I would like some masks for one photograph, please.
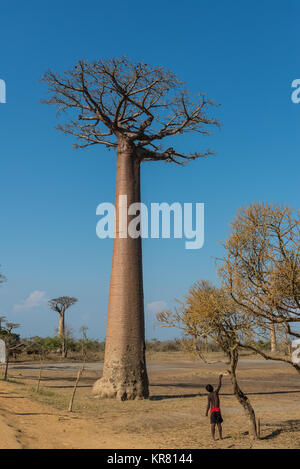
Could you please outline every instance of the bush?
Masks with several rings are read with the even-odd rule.
[[[182,345],[180,340],[178,339],[162,341],[156,340],[158,339],[154,339],[150,341],[146,341],[146,349],[147,351],[156,352],[177,352],[182,351]]]

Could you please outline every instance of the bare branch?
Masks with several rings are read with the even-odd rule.
[[[123,57],[119,59],[101,60],[91,63],[81,60],[73,69],[66,71],[62,76],[48,71],[42,79],[48,86],[50,98],[44,102],[55,105],[59,113],[68,111],[72,118],[58,127],[62,132],[73,135],[82,143],[76,144],[75,149],[102,143],[108,147],[116,147],[119,139],[128,139],[136,147],[139,159],[147,161],[163,161],[181,164],[200,157],[212,155],[210,151],[193,153],[188,156],[170,148],[155,148],[153,142],[162,140],[167,137],[190,132],[197,132],[203,135],[209,135],[212,127],[219,125],[219,121],[209,115],[209,110],[214,104],[201,93],[197,102],[193,103],[183,85],[174,74],[160,67],[151,67],[143,63],[134,63]]]

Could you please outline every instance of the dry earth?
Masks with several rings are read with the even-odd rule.
[[[300,448],[300,376],[290,367],[283,364],[250,359],[242,361],[239,368],[240,385],[248,395],[261,421],[261,439],[253,444],[247,435],[248,423],[241,407],[232,394],[229,378],[225,376],[221,396],[221,402],[224,421],[224,441],[211,442],[208,420],[205,416],[206,398],[204,384],[216,382],[218,373],[226,371],[226,363],[205,364],[187,360],[173,354],[171,358],[167,356],[163,361],[149,361],[149,370],[151,398],[145,401],[121,402],[94,399],[91,394],[91,386],[100,373],[98,364],[88,364],[79,386],[75,401],[74,412],[70,414],[66,411],[79,364],[69,363],[49,363],[44,368],[40,394],[34,390],[39,372],[37,363],[13,364],[8,375],[13,382],[0,382],[0,448],[252,448]]]

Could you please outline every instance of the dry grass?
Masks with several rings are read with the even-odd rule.
[[[160,355],[150,357],[150,385],[151,396],[149,400],[142,401],[120,402],[112,400],[97,400],[91,394],[91,386],[101,373],[89,369],[85,371],[76,395],[73,415],[81,419],[83,447],[88,447],[90,426],[93,423],[105,437],[105,445],[100,437],[98,447],[127,448],[141,447],[164,448],[300,448],[299,375],[288,366],[261,361],[243,361],[239,371],[240,386],[248,395],[261,421],[262,440],[254,443],[248,439],[248,423],[242,409],[232,394],[229,378],[225,376],[221,399],[221,403],[224,421],[224,440],[211,443],[209,421],[204,415],[207,399],[204,387],[208,382],[215,383],[218,374],[226,369],[226,364],[219,362],[223,357],[216,355],[209,358],[217,363],[210,365],[188,360],[175,351],[176,358],[171,354],[166,354],[163,362]],[[67,370],[44,371],[41,391],[37,394],[34,389],[38,374],[38,369],[22,370],[19,366],[17,370],[10,369],[10,377],[26,384],[26,395],[41,404],[53,407],[61,412],[67,409],[77,371],[73,369]],[[90,423],[85,424],[87,418]]]

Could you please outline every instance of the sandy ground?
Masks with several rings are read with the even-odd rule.
[[[126,435],[122,435],[122,444],[120,447],[120,437],[112,434],[104,435],[104,429],[99,418],[94,419],[86,418],[73,414],[57,410],[51,406],[35,401],[25,396],[25,390],[14,384],[8,383],[0,383],[0,400],[1,406],[0,411],[1,415],[0,420],[0,449],[54,449],[101,448],[128,447],[132,447],[130,440]]]
[[[229,378],[225,376],[221,394],[221,403],[224,422],[224,440],[213,443],[210,437],[209,420],[205,417],[206,397],[204,386],[208,383],[215,384],[219,373],[226,371],[226,363],[207,364],[180,359],[171,361],[149,362],[149,371],[151,399],[145,401],[121,402],[94,399],[91,393],[91,385],[101,374],[99,364],[88,364],[77,392],[73,414],[66,411],[79,364],[50,363],[44,368],[40,394],[31,389],[36,386],[39,364],[15,364],[10,368],[9,377],[17,382],[0,383],[0,448],[189,448],[300,448],[300,408],[299,404],[300,376],[290,367],[283,364],[258,360],[242,360],[239,369],[240,386],[248,395],[261,421],[261,440],[252,443],[248,435],[248,423],[242,408],[232,394]]]

